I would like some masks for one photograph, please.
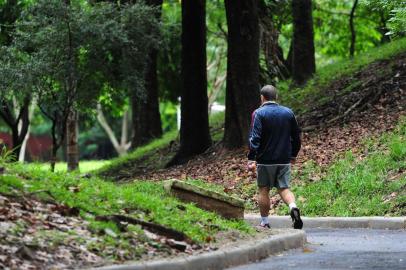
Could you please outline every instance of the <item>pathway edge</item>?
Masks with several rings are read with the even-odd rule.
[[[377,229],[404,230],[406,230],[406,217],[391,217],[373,216],[371,217],[302,217],[304,224],[304,229],[315,228],[354,228]],[[269,216],[270,223],[272,228],[284,228],[291,227],[291,218],[288,216]],[[257,224],[259,220],[258,214],[245,214],[245,220],[253,224]]]
[[[277,235],[273,235],[267,239],[257,240],[253,240],[246,244],[238,247],[234,247],[227,250],[220,250],[203,254],[177,259],[153,261],[149,262],[106,266],[92,269],[103,270],[186,270],[190,269],[197,270],[205,270],[209,269],[213,270],[222,269],[229,267],[246,264],[260,260],[281,252],[291,249],[303,247],[306,241],[306,235],[304,231],[300,230],[290,230],[288,231]]]

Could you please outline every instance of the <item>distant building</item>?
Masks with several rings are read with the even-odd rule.
[[[49,160],[51,155],[52,145],[52,140],[49,136],[45,135],[36,135],[30,134],[30,136],[27,143],[26,158],[27,161],[38,161]],[[12,138],[10,134],[2,132],[0,132],[0,147],[6,146],[10,150],[12,147]]]

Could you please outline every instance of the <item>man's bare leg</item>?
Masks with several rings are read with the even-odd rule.
[[[260,210],[261,218],[260,228],[261,227],[266,228],[270,228],[268,216],[269,216],[270,205],[270,201],[269,194],[270,188],[268,187],[259,187],[259,193],[258,202]]]
[[[302,229],[303,225],[303,223],[300,217],[300,212],[296,205],[295,200],[294,194],[288,189],[290,188],[281,188],[283,189],[278,189],[278,193],[279,193],[283,201],[289,206],[290,212],[291,217],[293,222],[293,227],[296,229]]]
[[[261,217],[265,217],[269,216],[270,206],[270,201],[269,194],[270,188],[268,187],[259,187],[259,195],[258,202],[260,210]]]
[[[289,188],[280,188],[282,189],[278,189],[278,192],[284,202],[288,205],[295,203],[295,197],[293,193],[291,192]]]

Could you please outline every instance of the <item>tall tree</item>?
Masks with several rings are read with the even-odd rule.
[[[283,49],[279,42],[279,36],[282,31],[282,26],[291,23],[292,12],[290,3],[286,0],[278,1],[274,0],[270,1],[264,0],[259,0],[259,15],[260,37],[260,48],[262,52],[263,58],[260,58],[260,84],[275,83],[276,78],[283,80],[285,80],[290,77],[291,69],[290,59],[285,59]],[[288,56],[291,55],[289,47]]]
[[[79,122],[78,112],[75,108],[71,107],[67,118],[66,127],[66,155],[67,167],[68,171],[78,170],[79,166],[79,148],[78,144],[79,126],[78,120]],[[69,68],[67,82],[68,91],[72,93],[76,92],[78,87],[77,76],[75,71],[76,67],[76,49],[74,43],[74,33],[72,30],[71,22],[67,19],[66,23],[68,43],[67,57]],[[70,0],[64,0],[66,5],[70,8],[71,2]]]
[[[162,134],[162,126],[159,109],[158,87],[157,64],[157,60],[158,52],[156,48],[151,48],[148,58],[148,61],[145,73],[145,93],[141,98],[137,95],[132,95],[132,111],[133,131],[132,148],[146,143],[154,138],[160,137]],[[155,15],[157,20],[160,20],[163,0],[147,0],[146,4],[155,8]]]
[[[169,166],[186,162],[190,157],[203,152],[211,145],[211,140],[209,131],[208,110],[207,82],[206,63],[206,47],[205,0],[184,0],[181,2],[182,8],[182,64],[181,71],[182,75],[181,114],[180,149],[173,159],[167,164]]]
[[[350,57],[353,58],[355,50],[356,34],[354,25],[354,21],[355,11],[357,7],[358,1],[359,0],[355,0],[352,7],[349,18],[349,24],[351,33],[350,52]]]
[[[76,1],[69,2],[56,0],[39,0],[29,7],[21,19],[17,38],[21,47],[29,46],[36,49],[30,52],[33,58],[32,64],[36,67],[32,77],[36,79],[35,87],[37,88],[38,102],[42,112],[52,121],[53,151],[53,162],[55,162],[56,153],[65,137],[69,146],[68,153],[69,161],[72,165],[69,169],[77,168],[77,114],[78,110],[85,112],[95,107],[102,91],[106,88],[112,96],[124,90],[143,89],[145,65],[149,48],[156,46],[158,27],[150,7],[140,4],[127,5],[122,9],[117,9],[113,4],[99,3],[88,9]],[[119,80],[115,80],[110,71],[115,70],[113,51],[121,50],[126,57],[120,58]]]
[[[248,140],[248,134],[252,112],[259,106],[259,31],[258,4],[258,0],[225,0],[225,4],[228,29],[228,46],[227,69],[226,104],[226,112],[224,142],[226,147],[233,148],[239,147],[247,144]]]
[[[314,38],[312,12],[312,0],[292,0],[293,29],[292,60],[292,76],[295,83],[302,86],[314,74],[316,69],[315,60]]]

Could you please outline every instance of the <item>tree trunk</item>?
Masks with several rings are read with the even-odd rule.
[[[259,15],[260,42],[260,46],[266,65],[266,69],[262,71],[260,66],[260,82],[267,84],[274,82],[278,78],[282,80],[285,80],[289,77],[289,73],[286,67],[286,62],[283,55],[283,51],[282,47],[278,43],[280,31],[275,24],[274,19],[272,15],[273,11],[265,0],[260,0],[258,9]]]
[[[145,74],[145,90],[146,94],[144,99],[140,99],[136,94],[132,98],[132,112],[133,132],[132,147],[134,148],[148,142],[152,139],[162,136],[162,125],[160,116],[159,105],[158,87],[157,66],[157,57],[158,53],[156,49],[151,49]],[[145,2],[151,6],[157,7],[158,11],[155,16],[159,19],[161,16],[162,0],[149,0]]]
[[[224,142],[227,148],[236,148],[247,144],[248,140],[248,135],[252,112],[260,105],[259,84],[259,37],[258,0],[225,0],[225,4],[228,29],[228,46],[227,69],[226,104],[226,110]]]
[[[16,107],[16,104],[11,105],[6,102],[1,102],[0,107],[0,115],[11,130],[12,136],[12,152],[13,160],[17,161],[19,156],[20,151],[25,137],[28,131],[29,125],[30,123],[29,118],[29,114],[30,98],[28,95],[24,100],[22,105],[13,113],[13,108],[11,107]]]
[[[27,145],[30,135],[30,125],[28,122],[28,126],[26,134],[24,137],[19,154],[18,159],[19,162],[23,162],[25,161]],[[32,120],[36,105],[36,101],[34,98],[30,106],[29,107],[29,112],[28,119],[30,123],[31,121]],[[20,134],[23,129],[23,124],[24,123],[20,122],[19,127],[18,126]]]
[[[312,9],[312,0],[292,0],[293,29],[293,40],[292,63],[292,78],[297,85],[304,85],[308,79],[312,77],[316,70],[315,61],[314,36],[313,30]]]
[[[51,172],[54,172],[55,170],[55,166],[57,158],[57,152],[60,146],[59,142],[58,144],[57,133],[57,118],[53,118],[52,120],[50,117],[50,119],[52,123],[51,129],[52,143],[52,148],[50,164],[50,168]],[[42,111],[44,112],[43,109]]]
[[[50,170],[51,172],[55,172],[55,169],[57,157],[57,151],[59,147],[58,147],[54,144],[53,144],[51,157],[50,166]]]
[[[144,144],[155,138],[162,136],[162,131],[159,107],[157,72],[157,51],[153,50],[150,55],[145,77],[145,88],[146,92],[143,99],[136,95],[133,95],[131,100],[132,108],[132,116],[133,130],[132,147],[134,148]]]
[[[290,43],[288,54],[285,62],[285,65],[290,77],[292,73],[292,66],[293,50],[293,38]]]
[[[181,111],[180,148],[177,154],[168,165],[169,166],[184,163],[191,157],[197,154],[203,153],[211,144],[211,140],[209,131],[208,108],[207,82],[206,63],[206,35],[205,12],[205,0],[184,0],[181,2],[182,8],[182,68],[181,66],[182,78]]]
[[[67,155],[67,167],[68,171],[78,170],[79,166],[79,158],[78,135],[78,113],[76,110],[72,109],[71,110],[68,116],[66,124],[66,137],[67,149],[66,147]]]
[[[18,161],[22,163],[24,163],[26,155],[27,144],[29,139],[30,133],[30,127],[29,127],[26,135],[22,143],[18,158]]]
[[[353,58],[355,50],[356,34],[354,26],[354,18],[355,12],[358,2],[358,0],[355,0],[352,8],[350,14],[349,23],[351,34],[350,52],[350,57]]]

